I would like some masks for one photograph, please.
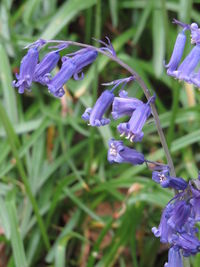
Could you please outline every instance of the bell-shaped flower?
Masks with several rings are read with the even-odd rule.
[[[177,71],[174,71],[175,77],[181,80],[183,80],[187,82],[191,83],[191,81],[192,75],[200,60],[200,45],[196,45],[191,51],[178,68]]]
[[[196,87],[200,88],[200,71],[199,69],[198,73],[195,73],[191,75],[190,79],[191,83],[193,83]]]
[[[182,57],[186,41],[186,36],[184,31],[183,31],[178,34],[174,47],[171,58],[168,64],[164,66],[167,68],[167,74],[171,76],[174,76],[173,72],[177,69]]]
[[[61,97],[63,96],[65,92],[63,88],[63,86],[74,74],[76,69],[76,65],[74,64],[70,58],[64,58],[62,64],[61,68],[57,74],[50,80],[47,83],[48,88],[49,92],[53,94],[56,97]]]
[[[128,139],[132,142],[138,142],[142,140],[144,134],[142,131],[144,124],[151,114],[151,108],[150,103],[154,102],[155,101],[155,97],[154,96],[145,104],[143,103],[140,105],[134,110],[130,119],[127,123],[120,123],[117,128],[117,129],[121,135],[122,136],[126,135],[126,139]]]
[[[177,190],[185,190],[188,185],[186,181],[182,178],[175,177],[171,177],[169,173],[169,169],[165,169],[161,171],[153,171],[152,176],[152,178],[155,182],[160,184],[163,188],[167,188],[169,187],[173,188]]]
[[[129,97],[128,98],[127,93],[125,90],[121,90],[119,94],[119,97],[115,97],[112,106],[112,116],[115,120],[126,115],[131,116],[133,112],[136,108],[142,104],[142,101],[138,100],[140,99]]]
[[[89,65],[95,61],[98,55],[98,52],[93,49],[88,48],[84,48],[74,53],[69,54],[65,57],[74,56],[70,59],[72,59],[72,63],[76,66],[76,69],[74,73],[74,79],[76,80],[80,79],[78,76],[79,73],[83,71],[82,70],[85,66]],[[81,79],[82,79],[83,78],[83,74],[82,72]]]
[[[198,28],[198,24],[194,23],[192,23],[190,27],[191,35],[191,43],[194,44],[199,44],[200,42],[200,29]]]
[[[179,248],[175,246],[173,246],[169,249],[168,256],[168,261],[169,262],[165,263],[164,267],[183,267],[182,256],[181,256]]]
[[[183,232],[184,230],[184,226],[186,222],[187,222],[189,217],[191,213],[191,205],[184,200],[179,200],[174,203],[174,207],[169,219],[168,220],[168,225],[172,228],[178,232]]]
[[[173,230],[167,222],[169,218],[172,211],[172,207],[171,204],[168,204],[163,211],[162,214],[159,226],[158,228],[154,227],[152,229],[153,234],[157,237],[160,237],[160,241],[163,243],[166,243],[170,241],[171,239],[171,237],[174,232]]]
[[[23,58],[21,62],[19,74],[16,74],[17,81],[13,81],[13,86],[18,88],[18,92],[21,94],[24,93],[25,89],[29,91],[32,83],[35,70],[39,59],[39,55],[38,46],[32,46],[34,47],[30,47],[27,53]]]
[[[34,81],[38,82],[44,85],[48,83],[50,75],[50,73],[56,66],[60,58],[59,52],[58,50],[56,51],[52,51],[46,54],[42,59],[37,65],[35,69],[34,76]]]
[[[197,253],[200,251],[200,242],[196,236],[188,234],[189,233],[182,233],[180,234],[174,234],[172,237],[172,243],[177,246],[178,246],[184,250],[185,256],[187,253],[187,256],[196,254]]]
[[[144,155],[136,150],[128,147],[126,146],[124,146],[123,141],[119,141],[112,139],[109,142],[109,146],[108,155],[107,157],[109,162],[112,163],[129,163],[133,165],[139,165],[144,163],[145,162]]]
[[[89,121],[89,125],[100,127],[98,126],[103,126],[110,123],[110,119],[106,118],[103,118],[103,116],[106,112],[109,107],[110,107],[112,103],[114,98],[114,94],[110,91],[109,90],[105,90],[100,96],[97,100],[93,108],[87,108],[82,116],[82,119],[86,120],[84,121]]]

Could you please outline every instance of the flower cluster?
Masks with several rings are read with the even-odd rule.
[[[43,40],[39,40],[34,43],[28,46],[28,52],[23,58],[21,62],[19,74],[16,74],[16,79],[18,80],[13,81],[13,86],[18,88],[18,92],[21,94],[25,92],[25,90],[30,91],[31,89],[32,82],[36,82],[41,84],[47,87],[49,92],[56,97],[62,97],[65,93],[63,86],[72,76],[76,80],[83,79],[83,68],[89,65],[94,62],[98,55],[98,53],[95,49],[89,48],[85,48],[81,49],[74,53],[68,54],[60,58],[59,52],[68,47],[68,42],[61,42],[56,46],[50,48],[55,50],[49,52],[39,61],[39,55],[41,48],[50,43],[55,42],[54,40],[48,41]],[[98,41],[105,46],[100,48],[100,50],[108,52],[115,56],[115,53],[109,39],[107,37],[108,43],[108,44],[104,43],[106,42]],[[52,77],[51,73],[58,63],[60,59],[62,64],[60,69],[55,76]]]
[[[152,179],[158,183],[160,183],[162,187],[170,187],[180,191],[178,192],[172,200],[170,200],[163,211],[159,227],[153,227],[152,231],[156,237],[160,237],[160,241],[163,243],[169,243],[170,247],[168,255],[168,263],[165,264],[165,267],[183,267],[182,256],[187,257],[194,255],[200,251],[200,240],[198,240],[197,235],[198,230],[195,224],[200,221],[200,178],[196,179],[190,180],[188,184],[184,179],[180,178],[170,177],[169,172],[167,167],[163,167],[163,170],[153,172]]]
[[[190,24],[192,25],[185,24],[174,19],[174,22],[183,28],[182,32],[179,33],[176,40],[171,58],[169,62],[165,67],[167,68],[167,74],[177,79],[187,81],[185,82],[191,83],[198,87],[200,87],[200,71],[195,69],[197,68],[200,61],[200,29],[199,29],[197,24],[195,23]],[[191,42],[194,46],[190,52],[182,62],[181,61],[181,60],[186,42],[186,36],[185,31],[186,31],[189,30],[191,34]]]
[[[121,137],[124,136],[132,142],[138,142],[142,140],[144,134],[142,130],[145,123],[151,114],[151,105],[149,105],[155,101],[155,96],[151,97],[147,103],[145,103],[138,99],[132,97],[128,97],[127,92],[123,90],[125,85],[130,81],[134,80],[134,76],[130,76],[130,77],[113,81],[109,83],[104,83],[103,86],[113,86],[111,90],[105,90],[100,96],[97,100],[93,108],[87,108],[82,116],[83,120],[88,121],[88,125],[100,127],[110,123],[110,119],[103,117],[106,112],[112,104],[112,110],[111,114],[113,119],[116,120],[124,116],[128,116],[129,118],[128,122],[121,123],[116,127]],[[142,164],[147,161],[144,158],[143,154],[139,152],[134,149],[124,146],[123,142],[112,139],[109,141],[108,160],[111,164],[112,162],[119,163],[125,162],[130,163],[133,165]],[[119,85],[123,85],[119,93],[119,97],[115,97],[114,91]]]

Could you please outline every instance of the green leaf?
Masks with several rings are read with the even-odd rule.
[[[30,0],[26,1],[26,2],[24,10],[23,17],[24,22],[27,26],[31,24],[31,19],[34,12],[39,5],[41,1],[42,0]]]
[[[117,0],[109,0],[110,8],[111,17],[113,26],[116,27],[118,26],[118,4]]]
[[[55,37],[62,29],[65,26],[79,14],[79,12],[85,9],[89,8],[95,4],[96,4],[96,0],[69,0],[60,7],[43,33],[41,34],[41,38],[47,39],[51,39]]]
[[[17,220],[17,213],[18,213],[16,209],[15,202],[13,194],[10,194],[6,201],[6,205],[8,213],[9,223],[10,221],[11,233],[11,244],[14,257],[15,261],[16,267],[28,267],[23,243],[19,227]]]
[[[5,49],[3,45],[0,42],[0,73],[1,81],[3,92],[3,96],[4,104],[6,108],[7,113],[12,123],[17,123],[18,118],[17,114],[18,114],[17,110],[17,106],[16,99],[15,90],[12,86],[12,77],[11,70],[8,57]]]
[[[163,18],[163,14],[162,9],[159,9],[155,7],[153,11],[153,28],[152,26],[153,34],[153,65],[155,73],[157,77],[160,77],[163,71],[163,64],[165,53],[165,35],[164,31],[165,27]]]

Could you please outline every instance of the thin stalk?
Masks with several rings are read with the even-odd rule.
[[[16,161],[16,164],[19,174],[21,177],[24,184],[25,189],[28,196],[32,205],[41,233],[46,249],[49,250],[50,246],[50,244],[46,230],[41,216],[39,212],[39,207],[38,209],[37,203],[32,193],[30,185],[23,166],[18,154],[18,151],[13,137],[14,135],[13,131],[6,113],[0,101],[0,118],[5,129],[10,145],[13,155]]]
[[[121,60],[115,56],[112,55],[107,52],[103,51],[99,48],[94,47],[94,46],[81,43],[72,41],[54,40],[50,40],[46,42],[49,43],[67,43],[68,45],[72,45],[82,47],[93,49],[102,54],[103,54],[108,57],[112,60],[119,64],[119,65],[125,69],[134,76],[135,79],[141,87],[147,100],[149,100],[152,96],[152,95],[144,82],[137,72],[134,71],[131,67]],[[161,143],[166,156],[167,162],[170,168],[170,173],[172,176],[176,176],[174,167],[173,163],[167,144],[161,125],[159,117],[154,103],[151,103],[151,107],[157,130],[160,140]]]

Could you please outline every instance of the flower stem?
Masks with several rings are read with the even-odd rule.
[[[47,43],[67,43],[68,45],[72,45],[82,47],[93,49],[102,54],[103,54],[108,57],[112,60],[119,64],[119,65],[125,69],[135,77],[135,79],[139,84],[143,90],[144,94],[148,101],[152,96],[152,95],[146,85],[142,79],[131,67],[115,56],[112,55],[107,52],[103,51],[99,48],[97,48],[91,45],[84,44],[77,42],[71,41],[53,40],[49,40],[51,41],[47,41]],[[173,163],[168,147],[162,128],[155,104],[151,103],[152,112],[155,122],[162,146],[166,156],[167,162],[170,168],[170,173],[172,176],[176,176],[174,167]]]

